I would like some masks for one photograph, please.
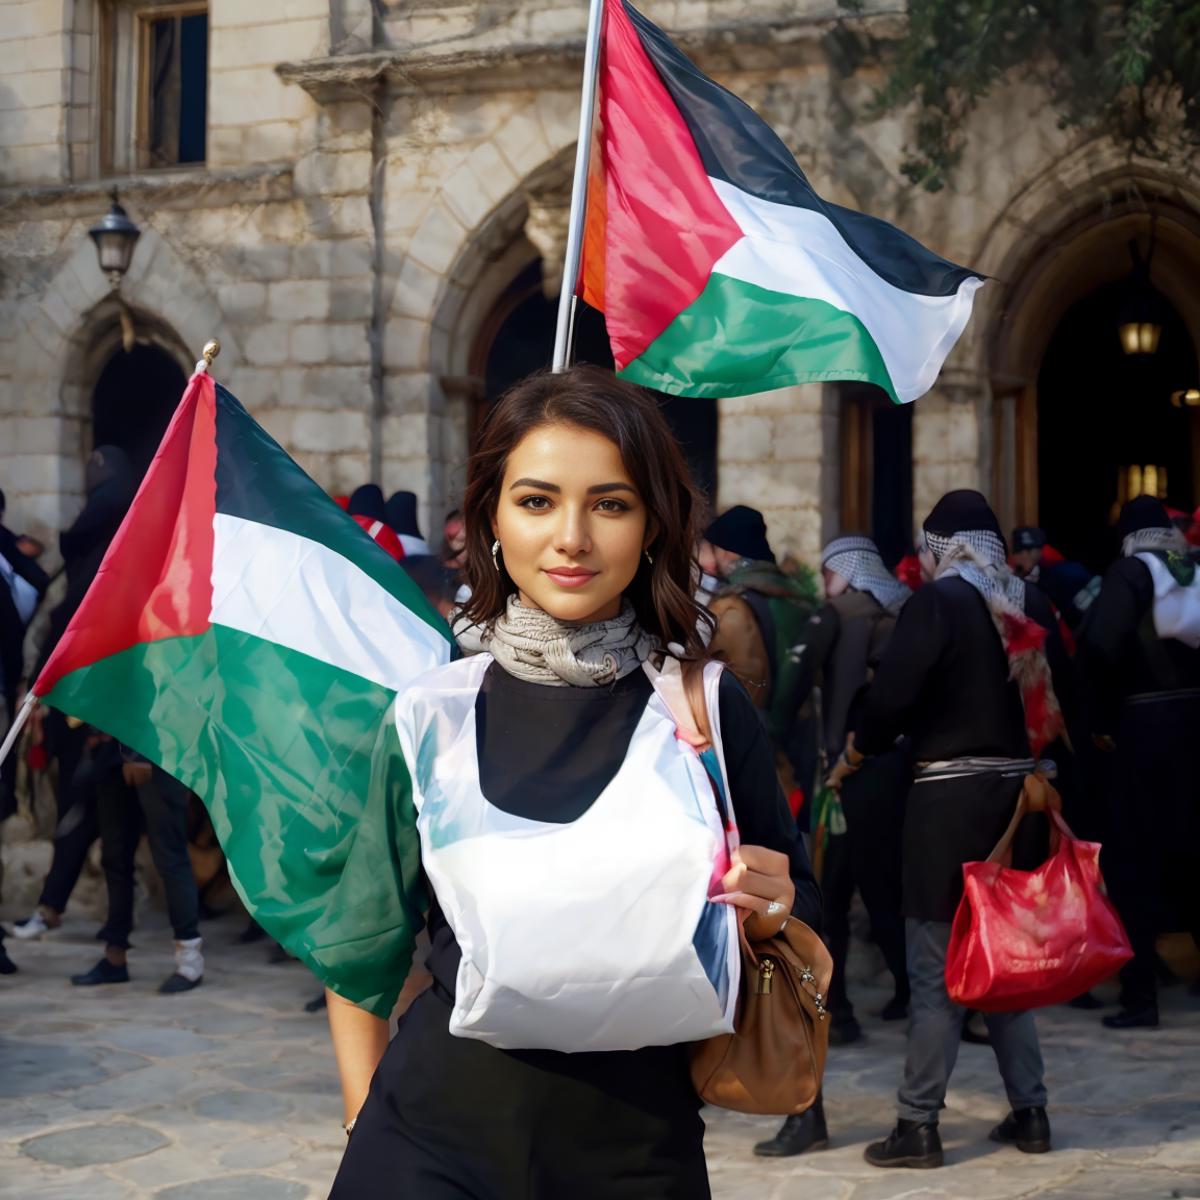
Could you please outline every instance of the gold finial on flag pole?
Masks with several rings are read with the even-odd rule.
[[[203,347],[201,360],[196,363],[195,370],[199,372],[206,372],[210,370],[213,360],[219,355],[221,347],[218,338],[212,338],[207,341]]]

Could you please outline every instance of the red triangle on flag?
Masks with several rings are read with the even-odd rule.
[[[214,384],[207,371],[194,373],[132,504],[108,550],[93,583],[33,687],[36,695],[45,697],[63,676],[140,643],[201,634],[210,628],[216,487],[216,425]]]

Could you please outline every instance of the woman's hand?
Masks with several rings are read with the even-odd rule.
[[[745,925],[747,936],[753,941],[777,935],[791,915],[795,894],[788,857],[783,853],[760,846],[744,845],[732,854],[732,866],[722,879],[722,894],[712,897],[715,902],[732,904],[749,912]]]

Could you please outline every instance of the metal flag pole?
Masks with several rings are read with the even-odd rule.
[[[562,285],[560,291],[552,369],[556,373],[565,370],[570,357],[573,321],[576,307],[575,287],[581,260],[593,120],[598,84],[602,20],[605,0],[590,0],[588,25],[581,96],[579,131],[576,153]]]
[[[25,697],[17,711],[10,727],[0,747],[0,765],[4,762],[14,746],[38,699],[38,698],[31,690]]]

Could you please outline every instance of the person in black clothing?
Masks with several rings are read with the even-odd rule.
[[[911,774],[906,752],[895,748],[868,761],[860,772],[844,780],[840,798],[847,829],[830,833],[822,861],[823,928],[835,966],[827,1003],[833,1023],[829,1040],[835,1045],[856,1042],[863,1036],[845,986],[845,965],[850,943],[849,909],[855,888],[859,890],[871,921],[871,935],[882,951],[896,988],[882,1015],[886,1021],[907,1016],[909,995],[903,919],[900,914],[900,847],[904,802]],[[800,661],[782,704],[797,712],[819,681],[822,748],[827,764],[835,762],[845,744],[859,700],[894,628],[896,617],[912,593],[887,570],[872,539],[863,536],[839,536],[821,553],[826,599],[789,654]],[[755,1154],[768,1157],[790,1156],[827,1143],[827,1132],[821,1099],[807,1112],[787,1117],[776,1136],[755,1146]]]
[[[15,936],[26,938],[39,937],[59,925],[90,848],[99,834],[94,773],[85,753],[93,733],[87,726],[72,725],[56,710],[37,709],[32,720],[44,735],[47,751],[58,763],[56,796],[58,813],[52,862],[35,913],[15,925]],[[50,656],[93,582],[104,556],[131,503],[137,487],[137,476],[127,456],[119,447],[106,445],[95,448],[88,461],[85,477],[86,501],[83,510],[59,539],[66,580],[66,593],[49,614],[49,628],[39,651],[35,679]]]
[[[849,905],[855,887],[860,890],[871,921],[871,931],[893,976],[896,992],[883,1013],[886,1020],[906,1017],[909,995],[900,904],[900,830],[910,770],[903,747],[877,756],[843,785],[840,798],[847,832],[830,836],[823,867],[824,927],[836,968],[830,985],[831,1041],[850,1042],[862,1035],[845,987],[844,963],[849,947]],[[795,699],[801,702],[820,678],[823,750],[828,764],[833,765],[845,744],[862,696],[889,640],[899,614],[912,592],[886,569],[872,540],[859,535],[837,538],[821,554],[828,603],[813,618],[800,645],[801,675]]]
[[[1102,1019],[1109,1028],[1154,1027],[1158,1024],[1155,940],[1161,928],[1185,928],[1200,942],[1200,790],[1189,767],[1200,726],[1200,573],[1197,554],[1173,525],[1159,500],[1143,495],[1125,505],[1118,520],[1123,554],[1105,573],[1102,589],[1080,639],[1078,662],[1091,699],[1090,730],[1112,768],[1103,773],[1111,782],[1112,835],[1104,845],[1104,874],[1136,955],[1121,973],[1121,1011]],[[1173,909],[1171,916],[1161,910],[1165,899]]]
[[[1100,579],[1092,574],[1083,564],[1065,559],[1048,544],[1045,532],[1037,526],[1022,526],[1012,531],[1012,566],[1018,575],[1039,587],[1056,607],[1071,631],[1078,630],[1099,591]]]
[[[962,863],[986,858],[1009,824],[1026,776],[1035,770],[1037,755],[1061,734],[1062,724],[1053,681],[1065,680],[1067,665],[1051,605],[1037,589],[1012,575],[1005,564],[1006,550],[995,516],[980,493],[959,490],[942,498],[925,521],[925,545],[937,564],[934,580],[914,594],[901,614],[860,712],[854,735],[830,780],[840,784],[869,756],[888,752],[901,734],[910,736],[918,773],[908,797],[903,832],[903,895],[912,1014],[897,1126],[887,1139],[866,1148],[865,1159],[875,1166],[936,1167],[943,1161],[937,1124],[958,1050],[965,1010],[949,1001],[944,974],[950,926],[962,892]],[[1013,1112],[990,1135],[1032,1153],[1050,1149],[1042,1059],[1032,1012],[988,1014],[985,1019]],[[1032,866],[1044,858],[1047,840],[1044,817],[1023,821],[1013,853],[1016,866]],[[1012,662],[999,631],[1002,622],[1022,628]],[[1044,637],[1044,650],[1030,647]]]
[[[403,1194],[430,1200],[553,1200],[570,1194],[606,1200],[704,1200],[709,1194],[698,1099],[689,1077],[686,1029],[708,1010],[707,984],[695,982],[682,1002],[680,970],[701,950],[690,933],[698,912],[703,929],[730,930],[725,902],[748,909],[747,936],[768,937],[793,915],[811,924],[819,920],[819,892],[776,777],[769,739],[746,692],[731,674],[706,665],[703,681],[742,843],[739,860],[725,874],[717,807],[695,756],[678,741],[672,711],[658,691],[668,643],[697,663],[704,657],[692,595],[695,497],[681,454],[656,406],[641,392],[594,368],[578,367],[521,382],[492,410],[470,466],[466,497],[468,622],[483,631],[486,652],[429,672],[399,699],[396,724],[407,758],[413,738],[422,748],[412,779],[422,867],[430,883],[431,986],[410,1006],[389,1046],[386,1022],[329,992],[329,1012],[351,1133],[330,1200],[369,1200]],[[680,939],[690,948],[680,959],[667,949]],[[528,854],[528,871],[511,864]]]
[[[49,585],[49,578],[31,554],[25,553],[31,541],[12,532],[2,523],[5,512],[5,495],[0,490],[0,694],[4,707],[3,722],[0,726],[0,740],[16,716],[21,678],[24,674],[24,646],[26,630]],[[0,821],[11,815],[16,805],[15,787],[17,756],[11,752],[0,769]]]
[[[130,979],[126,960],[133,920],[135,854],[144,829],[164,889],[175,940],[175,970],[157,989],[163,994],[186,992],[202,983],[204,964],[199,927],[199,895],[188,851],[187,808],[190,793],[182,783],[110,738],[97,737],[88,757],[96,791],[101,844],[101,861],[106,880],[108,900],[107,918],[101,934],[106,944],[105,953],[89,971],[71,976],[72,985],[83,987],[127,983]]]

